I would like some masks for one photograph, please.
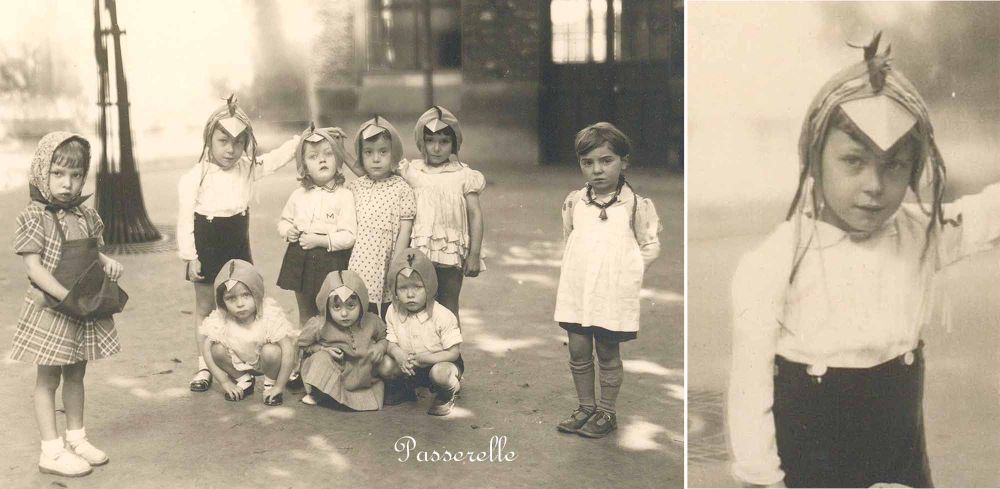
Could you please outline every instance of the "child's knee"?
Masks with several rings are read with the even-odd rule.
[[[605,364],[610,365],[616,363],[621,366],[621,361],[619,345],[618,343],[597,340],[595,343],[595,348],[599,362],[603,367]]]
[[[456,365],[450,362],[441,362],[432,366],[429,372],[429,377],[432,382],[439,387],[454,388],[458,381],[458,369]]]
[[[282,360],[283,352],[279,345],[270,343],[262,345],[260,353],[260,363],[264,373],[273,378],[280,372]]]
[[[228,349],[220,343],[215,342],[211,343],[209,348],[211,356],[215,361],[217,365],[228,365],[232,363],[232,360]]]
[[[62,375],[63,379],[66,384],[82,384],[85,376],[87,363],[85,361],[74,364],[65,366],[62,369]]]
[[[401,373],[395,360],[388,355],[386,355],[375,365],[375,371],[376,375],[384,379],[393,379],[398,377]]]
[[[36,387],[46,389],[54,392],[59,387],[62,376],[62,368],[57,366],[39,366],[37,370]]]

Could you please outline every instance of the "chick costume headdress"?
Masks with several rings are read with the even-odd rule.
[[[402,140],[396,128],[387,120],[376,114],[375,116],[362,124],[355,135],[354,146],[355,151],[359,158],[361,158],[363,141],[383,133],[388,133],[390,140],[390,153],[392,165],[397,165],[403,157],[403,153]]]
[[[426,162],[427,158],[426,150],[424,144],[424,129],[425,127],[433,133],[439,132],[446,128],[451,128],[455,135],[455,140],[449,160],[457,161],[459,152],[463,139],[462,131],[457,118],[451,111],[439,106],[433,106],[422,114],[418,119],[414,131],[414,135],[417,147],[423,155]]]
[[[228,316],[227,310],[224,302],[224,293],[239,283],[244,284],[250,291],[254,299],[256,307],[256,319],[262,318],[264,311],[263,303],[264,299],[264,282],[262,276],[251,263],[238,259],[231,259],[221,268],[214,282],[215,298],[218,309]]]
[[[328,132],[316,130],[314,123],[310,123],[309,127],[302,133],[295,151],[296,165],[299,181],[304,187],[309,188],[315,187],[316,185],[308,174],[308,170],[304,158],[305,143],[319,143],[325,141],[329,143],[332,147],[336,147],[337,142]],[[335,157],[334,166],[335,164],[334,186],[338,186],[344,184],[345,178],[341,171],[343,161]]]
[[[334,321],[330,315],[328,305],[333,296],[338,296],[344,303],[353,295],[358,295],[360,308],[359,322],[364,320],[369,299],[367,288],[363,280],[356,272],[349,270],[337,270],[329,273],[323,282],[315,299],[317,310],[323,314],[327,321]]]
[[[890,48],[880,55],[877,50],[882,33],[876,33],[871,42],[862,47],[865,59],[842,70],[825,83],[811,102],[802,126],[798,146],[800,170],[798,187],[785,219],[796,221],[796,239],[801,240],[804,233],[801,227],[803,217],[819,218],[823,205],[813,180],[819,175],[823,148],[832,119],[839,114],[855,129],[852,133],[861,135],[869,144],[885,153],[905,137],[914,132],[921,144],[921,154],[913,170],[910,185],[924,213],[930,217],[926,233],[928,247],[937,228],[946,222],[942,214],[941,203],[946,173],[945,165],[936,144],[926,104],[911,82],[891,66]],[[930,183],[932,193],[930,207],[924,206],[919,193],[921,175]],[[796,268],[808,247],[798,243],[790,281],[794,278]]]
[[[388,271],[388,286],[395,305],[397,300],[396,287],[398,277],[401,273],[408,278],[414,272],[420,276],[426,290],[426,297],[425,312],[432,314],[438,286],[437,274],[433,264],[427,256],[417,249],[413,248],[408,248],[403,250],[399,257],[390,264]]]

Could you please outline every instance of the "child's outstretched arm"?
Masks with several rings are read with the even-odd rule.
[[[951,203],[943,204],[943,213],[946,220],[940,234],[938,267],[946,266],[977,253],[1000,247],[1000,187],[1000,183],[993,183],[978,193],[964,196]],[[917,204],[905,204],[913,214],[922,213]]]
[[[460,356],[460,344],[456,344],[444,350],[437,352],[429,352],[415,355],[413,359],[417,367],[429,367],[442,362],[456,362]]]
[[[365,172],[359,157],[357,158],[349,153],[346,148],[345,143],[347,136],[341,128],[337,127],[327,127],[319,130],[326,132],[336,143],[334,146],[334,152],[337,159],[347,168],[358,177],[364,176]]]
[[[300,139],[300,135],[295,135],[283,143],[277,148],[266,154],[258,156],[257,166],[257,170],[253,172],[255,181],[274,173],[295,159],[295,152]]]
[[[409,247],[414,219],[410,218],[408,219],[400,219],[399,224],[399,231],[393,249],[390,262],[394,262],[402,255],[402,251]]]
[[[640,198],[637,206],[635,220],[635,234],[646,269],[659,256],[661,248],[658,233],[663,229],[652,201],[647,198]]]
[[[28,276],[32,283],[48,294],[61,301],[68,295],[69,290],[60,283],[42,264],[40,255],[36,253],[27,253],[21,255],[25,264]]]
[[[464,276],[475,277],[480,273],[481,259],[481,247],[483,238],[484,226],[484,222],[478,192],[465,193],[470,240],[469,251],[464,263]]]

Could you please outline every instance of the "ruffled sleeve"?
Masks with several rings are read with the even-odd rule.
[[[744,256],[738,265],[732,284],[733,338],[727,409],[727,421],[733,454],[733,476],[742,481],[759,485],[771,485],[784,479],[784,473],[780,468],[773,411],[773,370],[781,319],[783,315],[785,291],[792,258],[792,247],[789,223],[785,223],[758,248]]]
[[[400,182],[398,195],[399,215],[399,219],[414,219],[416,214],[416,205],[415,194],[412,188],[404,182]]]
[[[653,202],[649,199],[636,196],[638,200],[634,225],[635,227],[635,234],[645,266],[648,266],[659,256],[661,247],[658,235],[662,230],[662,225],[657,214]]]
[[[220,309],[216,309],[207,317],[203,321],[199,329],[199,334],[206,337],[215,342],[226,344],[227,340],[226,328],[226,321],[223,313]]]
[[[178,182],[178,209],[176,227],[176,237],[178,249],[178,257],[183,260],[189,261],[198,259],[194,236],[194,210],[197,197],[201,165],[199,164],[181,176]]]
[[[41,254],[44,248],[45,234],[43,222],[44,214],[35,212],[29,207],[20,213],[16,218],[16,222],[13,241],[13,249],[15,253],[20,255],[27,254]]]
[[[295,341],[298,332],[291,325],[280,306],[271,298],[265,298],[264,303],[264,311],[263,318],[265,321],[264,343],[276,343],[287,337]]]
[[[573,230],[573,223],[572,223],[574,207],[578,198],[578,191],[574,190],[568,194],[563,203],[561,211],[563,236],[564,242]]]
[[[467,168],[465,171],[466,175],[462,187],[463,195],[471,193],[482,193],[485,188],[485,179],[481,172]]]

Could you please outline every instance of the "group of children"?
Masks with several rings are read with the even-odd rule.
[[[233,97],[211,114],[204,130],[200,161],[178,180],[177,254],[185,261],[185,278],[193,284],[199,369],[190,383],[191,391],[206,392],[216,380],[226,400],[238,402],[254,394],[257,376],[263,376],[263,403],[280,406],[289,384],[302,383],[305,405],[324,403],[362,412],[416,399],[416,387],[429,387],[435,396],[427,414],[442,416],[451,412],[465,368],[461,352],[462,335],[458,313],[463,278],[477,276],[484,268],[481,253],[484,223],[478,197],[485,187],[484,176],[457,158],[463,135],[457,118],[445,108],[433,107],[420,116],[413,133],[422,159],[403,159],[402,139],[392,124],[379,115],[361,125],[354,139],[355,159],[344,147],[345,134],[338,128],[309,129],[261,156],[249,117]],[[14,248],[23,257],[31,284],[16,329],[12,358],[38,365],[34,404],[42,440],[39,470],[66,476],[85,475],[109,458],[88,442],[83,423],[83,379],[87,363],[120,351],[112,315],[80,317],[55,306],[78,284],[58,281],[60,267],[77,259],[69,254],[76,240],[86,240],[93,251],[102,244],[102,220],[80,194],[89,169],[90,145],[79,135],[52,132],[40,141],[31,170],[31,204],[18,216]],[[568,333],[572,373],[581,405],[558,429],[592,437],[603,437],[616,428],[614,405],[623,374],[618,344],[637,337],[639,289],[644,268],[659,254],[659,222],[651,202],[636,195],[624,179],[630,149],[628,138],[608,123],[599,123],[582,130],[575,140],[587,186],[570,194],[563,208],[564,234],[568,242],[558,293],[556,319]],[[287,246],[276,285],[295,292],[299,323],[293,326],[275,300],[265,295],[265,280],[253,264],[249,236],[249,207],[254,198],[254,182],[295,160],[300,184],[288,198],[276,228]],[[54,396],[61,377],[67,422],[65,441],[56,431]],[[121,277],[122,265],[102,254],[92,255],[111,281]],[[592,355],[595,344],[600,366],[601,399],[597,403]],[[344,167],[359,177],[345,185]]]

